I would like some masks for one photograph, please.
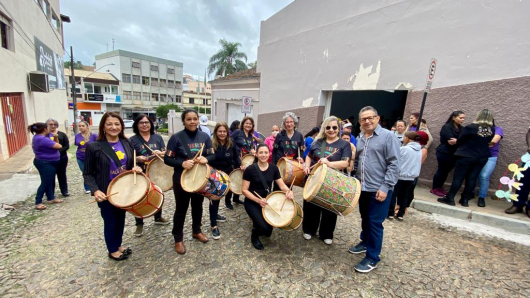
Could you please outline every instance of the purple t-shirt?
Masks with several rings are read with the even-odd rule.
[[[499,151],[500,139],[494,146],[489,148],[490,152],[492,157],[498,157]],[[503,131],[502,127],[498,126],[495,126],[495,135],[497,135],[501,136],[501,141],[503,137]]]
[[[32,146],[36,159],[48,161],[58,161],[60,158],[60,154],[58,149],[54,149],[53,146],[57,143],[51,139],[47,136],[39,135],[38,134],[33,137]]]
[[[86,148],[90,142],[95,142],[97,138],[97,134],[95,134],[91,133],[87,142],[86,140],[85,142],[84,138],[81,133],[79,133],[75,135],[75,145],[79,147],[77,147],[76,155],[77,159],[84,161],[85,159],[85,154]]]
[[[120,140],[119,142],[113,143],[109,142],[109,145],[113,148],[121,163],[121,164],[119,168],[111,158],[110,165],[110,173],[109,180],[113,179],[126,169],[125,168],[125,167],[127,163],[127,156],[126,156],[124,148]]]

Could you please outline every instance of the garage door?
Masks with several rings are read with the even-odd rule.
[[[244,115],[245,114],[241,113],[241,105],[233,104],[228,104],[228,106],[227,111],[228,109],[227,118],[227,124],[230,126],[232,122],[236,120],[240,121],[243,119]],[[248,114],[247,112],[247,116],[253,116],[252,113]],[[253,110],[253,106],[251,110],[252,112]]]

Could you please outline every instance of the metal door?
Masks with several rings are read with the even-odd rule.
[[[15,93],[13,94],[0,94],[2,109],[2,115],[6,134],[9,156],[11,156],[27,145],[27,136],[25,128],[26,126],[24,118],[23,101],[21,93]]]

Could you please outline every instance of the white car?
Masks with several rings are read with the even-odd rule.
[[[126,128],[132,128],[133,126],[134,121],[132,120],[125,120],[127,119],[123,120],[124,122],[125,129]]]

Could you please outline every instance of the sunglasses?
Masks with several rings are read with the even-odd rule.
[[[336,131],[338,128],[338,126],[326,126],[326,130],[332,130]]]

